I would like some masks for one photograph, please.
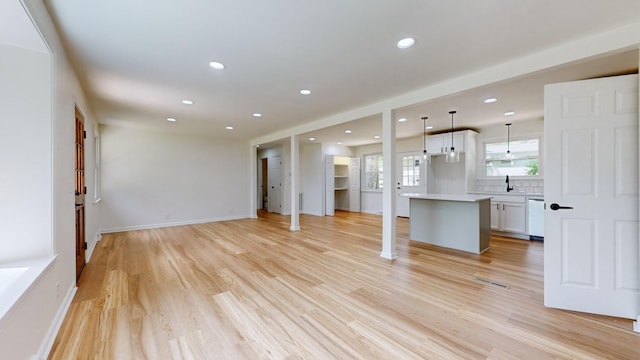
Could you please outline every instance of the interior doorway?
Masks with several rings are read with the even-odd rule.
[[[268,158],[263,158],[265,159],[261,159],[261,172],[260,177],[261,175],[260,189],[261,209],[266,210],[268,209],[268,193],[267,189],[268,179]]]
[[[79,279],[86,262],[85,257],[86,244],[85,239],[85,207],[84,209],[86,191],[85,180],[84,141],[86,134],[84,128],[84,117],[77,107],[75,109],[75,225],[76,233],[75,237],[76,251],[76,279]]]

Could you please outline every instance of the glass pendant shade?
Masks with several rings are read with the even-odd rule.
[[[460,155],[459,151],[456,151],[454,145],[454,136],[453,117],[456,112],[457,111],[450,111],[451,117],[451,145],[450,149],[446,155],[446,163],[456,163],[460,161]]]
[[[460,161],[460,152],[456,151],[453,146],[452,148],[451,146],[451,150],[447,153],[446,158],[446,163],[456,163]]]

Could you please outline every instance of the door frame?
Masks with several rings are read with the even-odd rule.
[[[75,227],[76,231],[75,235],[76,267],[76,281],[80,278],[82,272],[86,264],[86,250],[87,246],[86,239],[86,220],[85,201],[87,189],[85,181],[86,177],[85,170],[85,147],[86,131],[84,125],[86,119],[76,104],[74,107],[74,124],[75,134],[74,138],[75,150],[75,187],[74,191],[75,195]]]

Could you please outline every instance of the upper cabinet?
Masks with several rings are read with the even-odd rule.
[[[471,130],[453,132],[453,145],[456,151],[461,151],[460,161],[456,163],[447,163],[444,155],[450,151],[452,139],[452,133],[446,133],[427,137],[427,149],[431,157],[426,173],[427,192],[437,194],[465,194],[473,190],[476,177],[476,137],[477,133]]]
[[[475,132],[468,130],[454,132],[453,135],[450,133],[446,133],[435,135],[431,135],[427,137],[427,151],[431,154],[445,154],[450,150],[453,137],[453,145],[456,150],[460,152],[465,152],[465,147],[466,143],[465,139],[468,133],[472,133],[475,134]]]

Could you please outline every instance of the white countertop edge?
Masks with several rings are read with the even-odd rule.
[[[511,196],[532,197],[539,197],[543,198],[544,194],[535,193],[513,192],[488,192],[476,191],[472,191],[467,194],[487,195],[488,196]]]
[[[492,197],[487,195],[463,194],[431,194],[409,193],[400,195],[415,199],[434,200],[447,201],[470,202],[478,202],[486,200],[491,200]]]

